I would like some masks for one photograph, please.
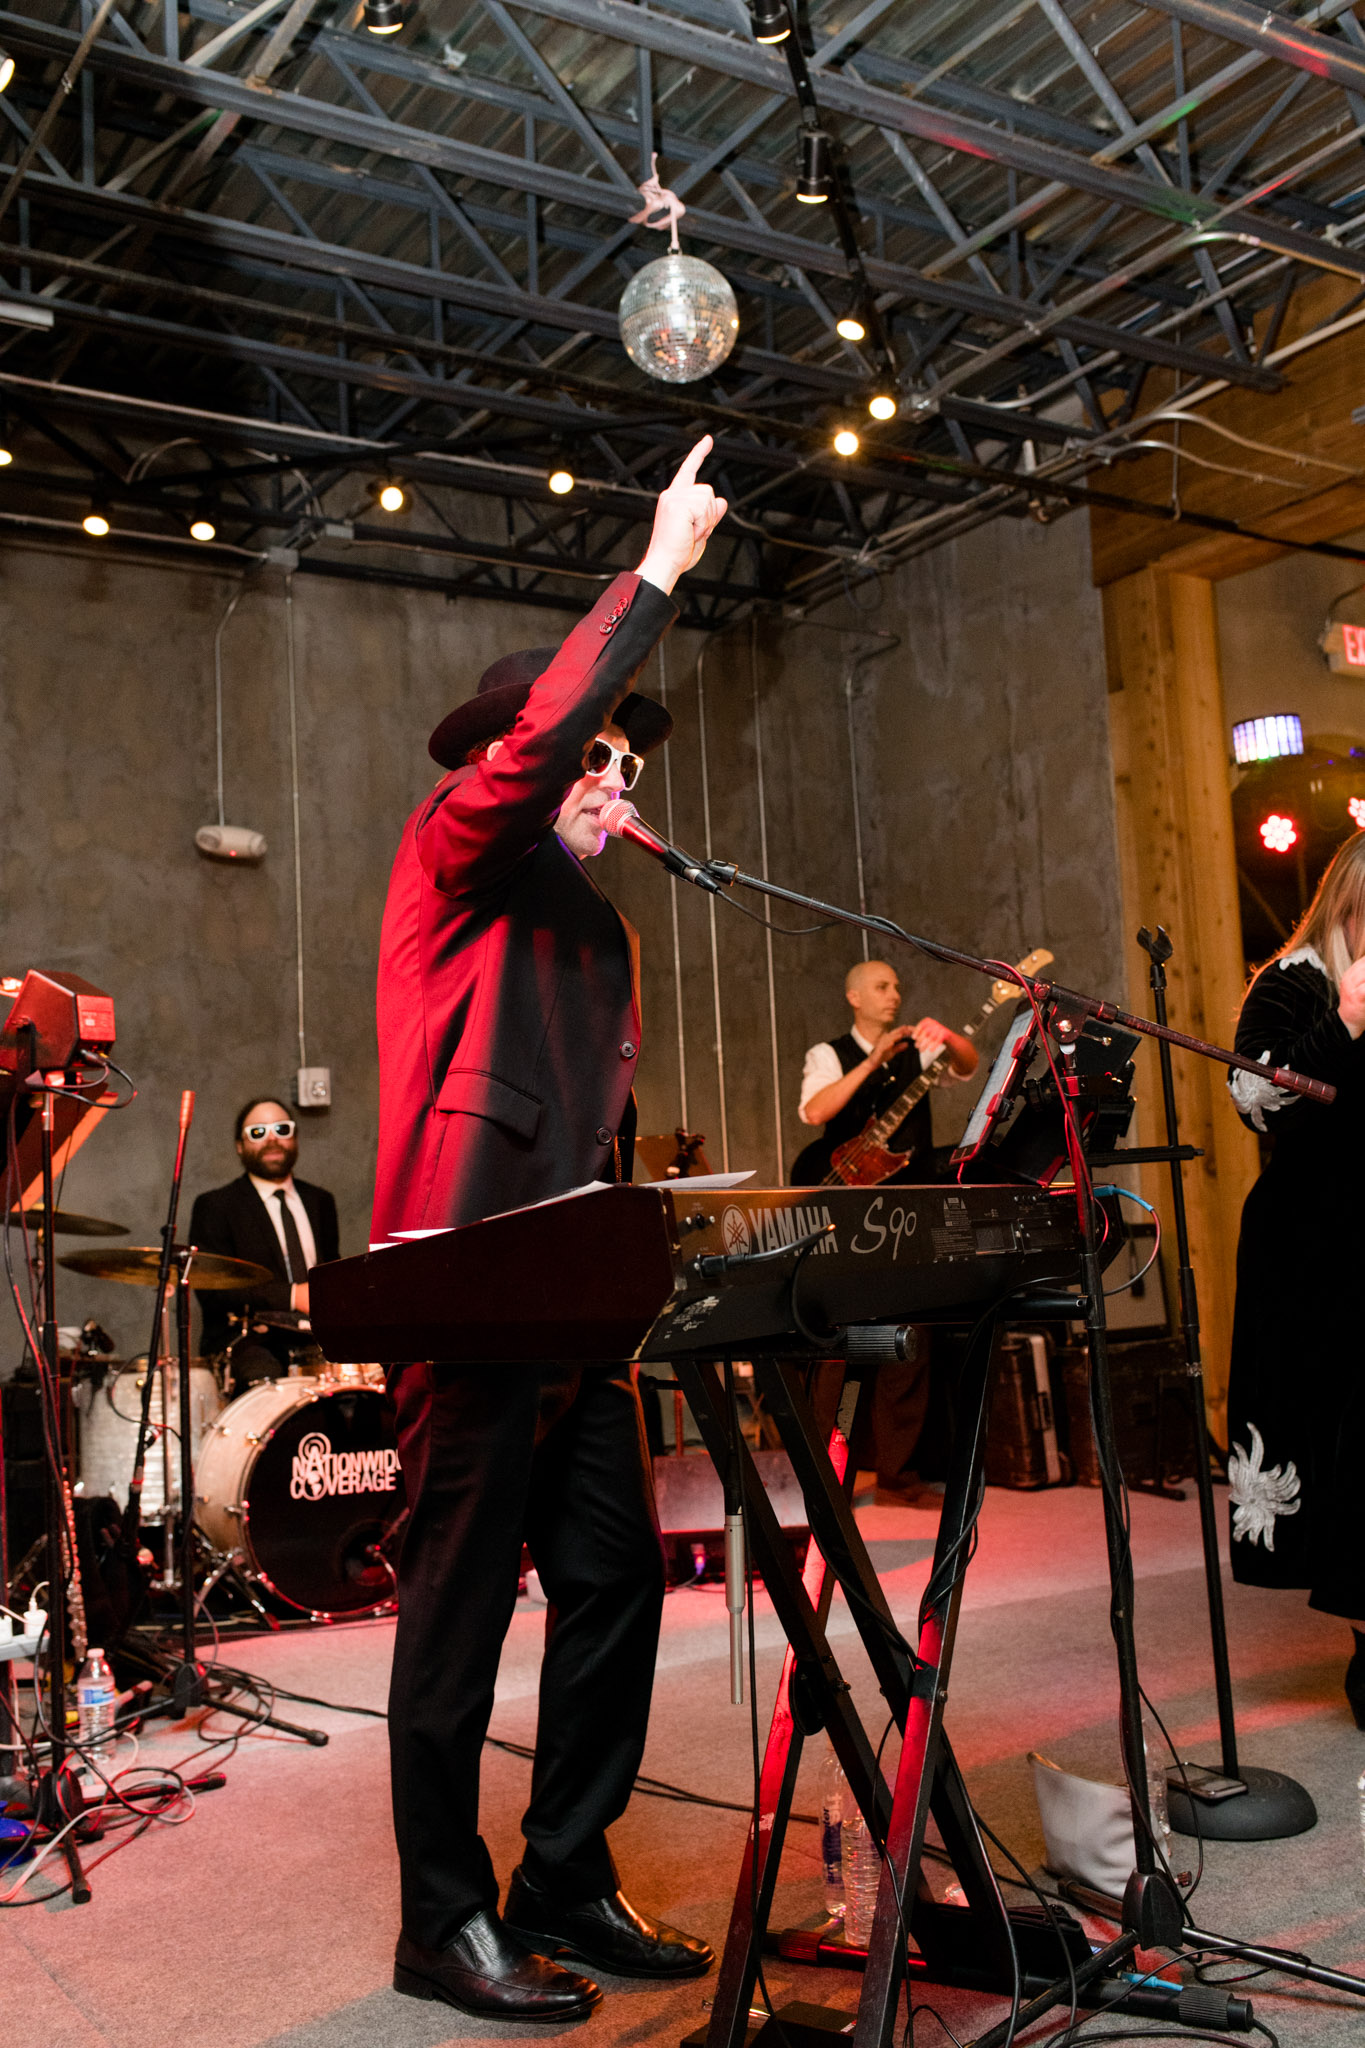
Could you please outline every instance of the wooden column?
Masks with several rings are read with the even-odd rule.
[[[1176,948],[1168,970],[1170,1019],[1177,1028],[1230,1045],[1244,980],[1228,770],[1229,735],[1225,724],[1212,583],[1203,578],[1147,567],[1103,590],[1130,1005],[1150,1015],[1147,957],[1135,943],[1138,926],[1164,924]],[[1211,1429],[1225,1443],[1225,1404],[1240,1210],[1258,1168],[1257,1146],[1232,1109],[1223,1066],[1177,1051],[1173,1061],[1182,1139],[1205,1152],[1185,1173],[1192,1256],[1198,1290]],[[1139,1057],[1137,1143],[1162,1141],[1159,1071],[1154,1047],[1145,1045]],[[1143,1170],[1143,1192],[1158,1205],[1169,1230],[1169,1185],[1164,1167]],[[1167,1262],[1167,1287],[1174,1310],[1173,1267]]]

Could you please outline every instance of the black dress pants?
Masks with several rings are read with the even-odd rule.
[[[523,1818],[524,1868],[533,1881],[568,1903],[609,1895],[619,1882],[604,1832],[627,1805],[644,1748],[664,1588],[663,1557],[639,1400],[629,1368],[412,1365],[390,1372],[409,1511],[399,1572],[399,1605],[389,1709],[393,1809],[400,1861],[403,1928],[421,1946],[440,1949],[481,1908],[497,1906],[498,1882],[478,1828],[480,1763],[502,1644],[513,1612],[523,1539],[529,1548],[549,1603],[530,1803]]]

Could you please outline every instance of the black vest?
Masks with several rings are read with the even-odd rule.
[[[831,1149],[858,1135],[872,1118],[885,1112],[894,1100],[921,1072],[920,1054],[912,1042],[907,1042],[895,1056],[863,1083],[840,1112],[825,1126],[824,1141]],[[889,1150],[906,1151],[913,1145],[927,1153],[932,1145],[932,1105],[927,1092],[890,1140]],[[864,1060],[866,1054],[851,1032],[830,1042],[846,1075]]]

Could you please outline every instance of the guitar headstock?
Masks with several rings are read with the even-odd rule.
[[[1016,972],[1032,979],[1045,967],[1053,962],[1055,957],[1049,950],[1039,948],[1033,951],[1016,964]],[[993,1004],[1000,1005],[1019,992],[1017,983],[1000,978],[992,984],[991,995]]]

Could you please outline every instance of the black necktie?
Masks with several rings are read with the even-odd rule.
[[[301,1239],[285,1190],[279,1188],[274,1196],[280,1206],[283,1228],[287,1271],[290,1282],[297,1285],[307,1279],[308,1266]]]

